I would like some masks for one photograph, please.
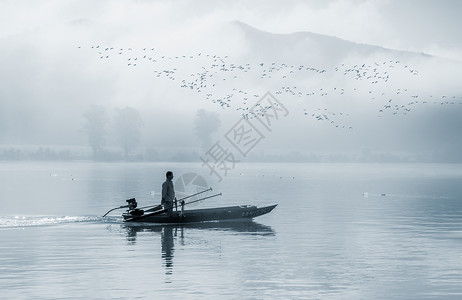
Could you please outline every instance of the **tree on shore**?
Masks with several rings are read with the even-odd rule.
[[[85,119],[83,126],[82,131],[86,133],[88,138],[88,144],[92,149],[94,158],[97,158],[102,151],[106,143],[106,136],[107,134],[106,127],[109,121],[105,108],[101,106],[95,105],[89,108],[83,115]]]
[[[201,145],[202,149],[207,150],[212,144],[212,140],[211,138],[213,133],[217,131],[220,126],[221,122],[217,113],[207,111],[203,109],[199,109],[196,114],[195,127],[194,126],[195,133]]]
[[[141,127],[143,123],[140,113],[135,109],[128,106],[122,109],[116,109],[116,114],[114,118],[114,127],[116,136],[119,144],[122,148],[124,152],[124,158],[128,160],[129,152],[136,148],[140,142],[141,138]]]

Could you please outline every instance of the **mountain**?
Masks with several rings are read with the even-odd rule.
[[[246,48],[249,55],[259,56],[268,60],[281,59],[305,63],[316,62],[320,64],[327,64],[332,65],[342,63],[346,59],[350,57],[360,58],[375,57],[391,57],[399,59],[427,59],[434,58],[447,61],[451,60],[437,57],[422,53],[390,49],[378,46],[358,43],[342,39],[337,37],[318,34],[310,32],[297,32],[285,34],[279,34],[263,31],[249,25],[240,21],[232,21],[229,25],[238,30],[244,39]],[[456,61],[451,61],[454,63],[460,63]]]

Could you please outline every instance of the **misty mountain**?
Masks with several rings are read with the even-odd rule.
[[[385,48],[380,46],[357,43],[336,37],[308,32],[298,32],[286,34],[279,34],[263,31],[239,21],[230,22],[230,26],[238,28],[246,41],[245,46],[251,54],[270,60],[279,59],[295,63],[316,63],[323,66],[335,65],[344,62],[344,60],[350,57],[356,57],[361,58],[382,56],[391,58],[406,59],[428,59],[433,56],[426,54]]]

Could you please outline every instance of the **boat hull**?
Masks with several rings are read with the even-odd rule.
[[[170,214],[163,212],[154,212],[138,216],[134,216],[128,213],[124,213],[123,216],[126,222],[141,222],[165,224],[172,224],[201,222],[212,221],[251,219],[269,213],[278,205],[274,205],[263,207],[259,207],[248,205],[214,208],[190,210],[185,210],[182,215],[181,212],[174,211]]]

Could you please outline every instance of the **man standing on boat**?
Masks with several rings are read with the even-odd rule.
[[[175,194],[173,182],[172,181],[173,177],[173,173],[169,170],[166,174],[166,180],[162,185],[162,197],[161,204],[163,205],[164,209],[166,209],[169,214],[172,212],[173,208],[173,202],[175,198]]]

